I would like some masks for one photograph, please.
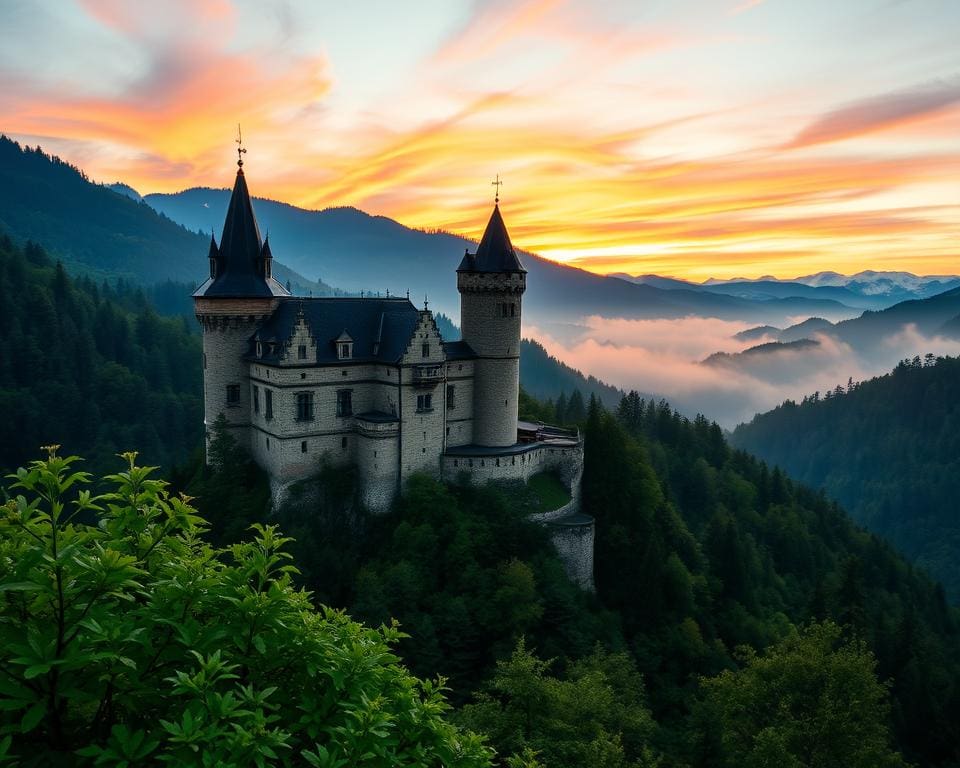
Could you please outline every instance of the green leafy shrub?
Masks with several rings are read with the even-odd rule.
[[[177,766],[487,766],[492,756],[479,737],[448,724],[443,681],[419,681],[402,667],[390,648],[402,636],[396,626],[368,629],[333,609],[315,610],[307,593],[292,586],[287,541],[274,527],[256,525],[252,539],[217,550],[200,538],[206,526],[185,497],[172,497],[150,468],[135,466],[136,454],[124,454],[126,471],[103,478],[110,490],[96,497],[84,487],[92,478],[74,469],[76,458],[59,458],[50,446],[49,457],[18,471],[9,491],[18,494],[0,508],[0,760],[20,760],[24,765]]]

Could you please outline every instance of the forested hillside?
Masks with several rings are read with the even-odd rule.
[[[707,767],[756,765],[875,766],[901,764],[887,746],[888,727],[895,747],[920,765],[952,765],[960,756],[960,639],[957,613],[947,606],[943,591],[876,537],[857,529],[834,503],[727,445],[719,427],[701,418],[690,422],[662,403],[645,401],[634,393],[612,414],[593,404],[585,423],[584,510],[597,518],[595,598],[571,587],[542,529],[524,520],[536,503],[528,486],[474,489],[417,478],[387,517],[369,518],[355,506],[352,473],[319,468],[316,484],[305,484],[273,518],[298,541],[291,545],[305,585],[324,603],[348,606],[351,614],[375,624],[395,616],[409,635],[399,649],[415,674],[447,674],[462,723],[488,734],[502,756],[536,750],[543,765]],[[265,514],[268,495],[261,475],[223,435],[215,447],[224,469],[211,474],[199,467],[174,479],[190,493],[226,541],[240,535],[246,523]]]
[[[157,212],[148,205],[104,186],[92,183],[80,170],[56,157],[45,154],[39,147],[31,149],[0,135],[0,229],[21,245],[28,240],[39,242],[64,263],[72,274],[88,274],[97,280],[122,278],[144,286],[172,280],[188,284],[201,282],[206,276],[210,229],[222,226],[223,214],[211,218],[202,225],[203,234],[188,230]],[[274,265],[274,276],[305,294],[310,290],[319,295],[332,292],[330,287],[306,279],[284,266],[280,257]]]
[[[0,471],[9,471],[35,456],[40,445],[61,442],[65,451],[82,453],[95,470],[114,465],[116,452],[137,448],[146,461],[170,467],[201,443],[202,431],[200,340],[183,318],[162,318],[152,311],[143,292],[125,285],[96,284],[87,277],[75,281],[39,246],[31,243],[20,249],[4,234],[0,239],[0,379]]]
[[[791,477],[824,491],[839,501],[857,521],[891,541],[898,549],[945,583],[952,601],[960,600],[960,520],[958,516],[957,481],[960,476],[960,358],[928,358],[903,361],[888,375],[806,398],[800,404],[790,401],[740,427],[733,433],[733,443],[783,468]]]

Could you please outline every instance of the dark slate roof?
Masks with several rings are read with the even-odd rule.
[[[266,262],[272,258],[269,246],[262,241],[242,168],[238,172],[227,213],[219,248],[211,241],[210,257],[216,259],[216,276],[207,280],[195,291],[194,296],[217,297],[259,297],[288,296],[289,292],[272,277],[266,277]]]
[[[443,342],[443,349],[448,360],[452,360],[475,359],[477,355],[467,342],[460,340],[459,341]]]
[[[484,272],[505,273],[526,272],[519,259],[513,246],[497,204],[494,209],[485,231],[475,254],[466,253],[457,271],[468,272]]]
[[[419,321],[420,312],[408,299],[394,298],[300,298],[290,297],[283,299],[272,315],[251,338],[248,357],[270,363],[278,361],[282,353],[282,346],[292,335],[301,310],[317,346],[315,357],[307,359],[308,364],[339,363],[335,342],[345,331],[353,340],[353,361],[392,363],[399,361],[406,349]],[[256,341],[263,342],[263,357],[256,358]],[[272,355],[267,346],[271,341],[277,345]]]

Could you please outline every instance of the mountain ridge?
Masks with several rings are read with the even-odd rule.
[[[385,216],[375,216],[351,207],[334,207],[312,211],[274,200],[253,196],[262,229],[270,232],[275,255],[280,253],[294,269],[351,292],[388,289],[399,295],[411,288],[428,293],[431,301],[444,313],[454,314],[458,302],[452,274],[465,249],[475,249],[475,242],[454,234],[411,229]],[[693,290],[669,290],[600,275],[554,262],[527,252],[521,252],[524,265],[530,274],[523,310],[542,322],[572,315],[640,318],[649,317],[680,317],[691,315],[731,319],[752,318],[764,320],[818,312],[846,317],[856,311],[835,301],[786,299],[759,302]],[[145,195],[146,202],[168,217],[191,228],[209,227],[226,208],[229,190],[197,186],[178,193]]]

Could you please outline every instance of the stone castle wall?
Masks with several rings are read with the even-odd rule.
[[[449,449],[443,460],[443,478],[452,481],[466,475],[472,483],[479,484],[490,482],[517,480],[526,482],[532,476],[545,471],[554,471],[579,500],[579,479],[582,472],[582,444],[563,446],[540,443],[532,443],[527,446],[521,446],[513,452],[496,454],[491,453],[460,452],[454,447]]]
[[[431,313],[422,310],[417,326],[401,360],[401,397],[399,413],[400,421],[400,476],[401,484],[413,473],[423,473],[439,478],[441,469],[440,458],[444,450],[445,388],[443,378],[445,359],[441,337]],[[418,400],[430,396],[430,407],[420,407]]]

